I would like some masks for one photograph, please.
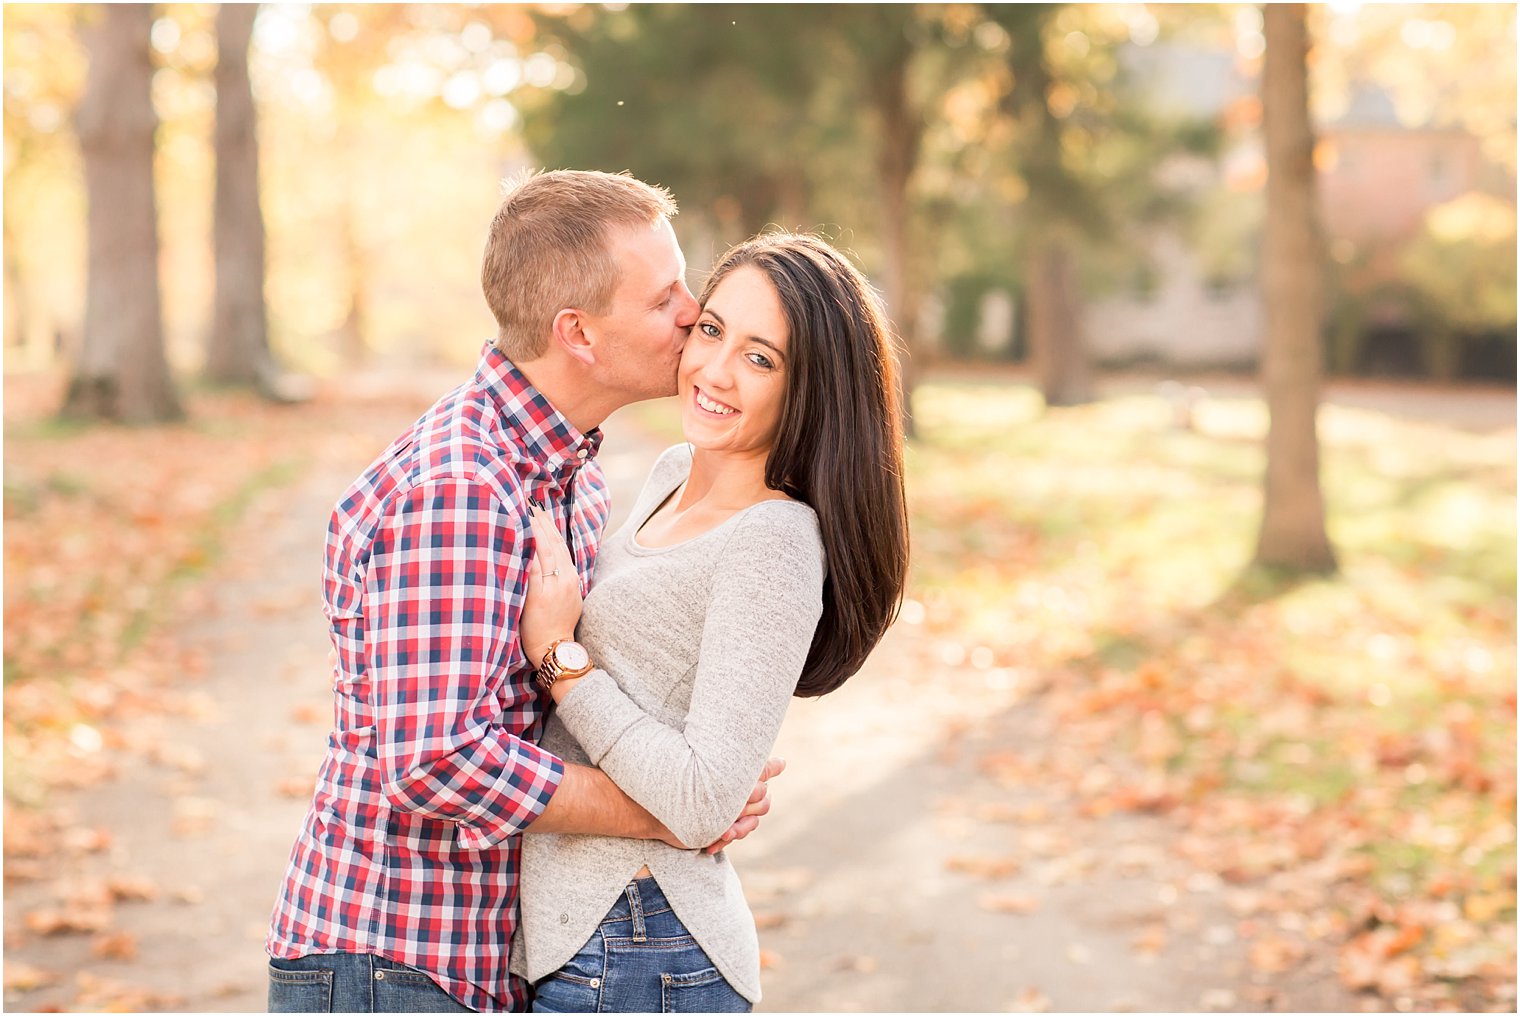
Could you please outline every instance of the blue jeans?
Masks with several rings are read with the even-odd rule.
[[[656,1012],[750,1012],[751,1004],[730,986],[676,916],[652,877],[634,880],[582,949],[563,967],[536,984],[532,1012],[549,1013]]]
[[[444,991],[429,975],[413,967],[371,955],[345,953],[312,954],[294,960],[270,959],[268,1007],[269,1013],[310,1013],[323,1012],[417,1013],[474,1012]]]

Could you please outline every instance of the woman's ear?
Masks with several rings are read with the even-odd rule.
[[[551,338],[572,358],[588,366],[595,365],[595,339],[587,330],[588,319],[584,312],[571,308],[560,309],[551,323]]]

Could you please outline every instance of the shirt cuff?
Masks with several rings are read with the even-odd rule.
[[[520,834],[541,815],[563,779],[565,765],[558,757],[525,740],[512,737],[505,763],[479,814],[456,824],[456,844],[461,849],[480,850],[496,846],[512,836]]]

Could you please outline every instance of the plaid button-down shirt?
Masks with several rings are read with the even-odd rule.
[[[334,726],[313,798],[295,846],[266,944],[270,956],[291,959],[314,953],[349,952],[375,955],[424,969],[457,999],[476,1010],[522,1010],[527,1004],[526,985],[508,973],[510,943],[517,920],[518,834],[542,812],[564,774],[560,759],[536,747],[549,698],[536,688],[516,634],[533,542],[524,507],[529,499],[550,506],[576,557],[584,590],[610,507],[603,476],[594,458],[601,434],[580,435],[501,354],[488,347],[473,379],[444,397],[393,443],[345,492],[330,518],[323,578],[324,605],[337,655]]]

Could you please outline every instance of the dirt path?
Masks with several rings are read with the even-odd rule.
[[[776,808],[762,832],[734,852],[757,912],[767,959],[765,1011],[1355,1009],[1337,985],[1329,946],[1271,979],[1257,974],[1227,887],[1185,866],[1174,849],[1181,831],[1163,820],[1123,815],[1083,819],[1037,785],[989,776],[984,758],[999,747],[1061,744],[1030,674],[936,666],[925,639],[906,623],[893,633],[868,670],[830,699],[795,702],[779,747],[792,767],[775,788]],[[330,708],[317,580],[326,517],[335,496],[376,449],[332,440],[317,447],[313,466],[296,486],[264,495],[250,510],[243,541],[223,560],[200,612],[180,636],[210,660],[206,677],[186,681],[187,716],[137,720],[124,736],[158,741],[157,761],[126,755],[116,779],[76,795],[72,806],[85,825],[110,831],[107,850],[58,853],[52,878],[6,887],[6,959],[57,975],[54,983],[6,994],[7,1009],[39,1011],[115,1007],[140,1010],[263,1011],[266,920],[322,749]],[[101,956],[99,935],[34,935],[24,916],[70,890],[98,886],[115,875],[157,888],[153,900],[118,903],[111,931],[131,937],[136,955]],[[628,505],[657,449],[614,424],[603,454],[619,504]]]

